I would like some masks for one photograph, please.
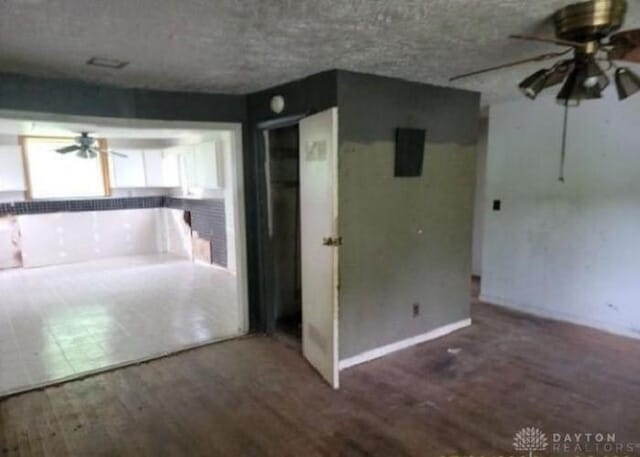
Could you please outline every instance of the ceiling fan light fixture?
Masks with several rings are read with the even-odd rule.
[[[621,67],[616,70],[615,75],[615,83],[618,94],[619,100],[623,100],[631,96],[640,91],[640,76],[639,76],[629,69],[625,67]]]
[[[575,106],[579,105],[582,100],[597,99],[602,98],[602,92],[609,86],[609,79],[599,65],[592,59],[577,61],[557,97],[557,101],[563,105]]]
[[[559,104],[567,106],[575,106],[579,105],[582,98],[582,89],[578,83],[579,70],[575,68],[570,72],[568,77],[557,96],[556,99]]]
[[[530,99],[535,99],[538,95],[546,86],[546,82],[549,70],[545,69],[537,71],[523,80],[519,85],[520,90]]]
[[[582,70],[581,81],[582,86],[588,91],[597,86],[600,92],[606,89],[609,84],[609,79],[606,74],[592,56],[586,62]]]

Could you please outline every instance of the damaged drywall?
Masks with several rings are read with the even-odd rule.
[[[5,216],[0,218],[0,270],[3,269],[18,268],[22,267],[22,249],[21,236],[18,221],[16,216]]]

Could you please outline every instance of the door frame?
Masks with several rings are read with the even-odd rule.
[[[257,210],[259,227],[258,244],[259,273],[261,285],[260,290],[263,321],[260,326],[267,334],[274,334],[276,329],[275,308],[275,290],[274,286],[275,270],[275,262],[272,254],[274,252],[269,231],[269,199],[267,176],[268,145],[265,139],[270,130],[295,126],[309,114],[295,114],[258,123],[256,127],[256,152],[258,169],[257,174],[258,181],[257,186],[258,200],[258,206]]]
[[[254,159],[255,193],[256,198],[255,215],[257,228],[255,248],[255,257],[257,261],[257,282],[254,286],[259,299],[259,312],[256,323],[257,329],[271,335],[275,332],[275,293],[273,280],[275,276],[275,265],[273,257],[273,248],[269,231],[269,211],[267,179],[267,170],[268,146],[265,133],[271,130],[299,124],[304,118],[327,110],[336,109],[338,106],[330,106],[324,109],[282,117],[256,123],[250,132],[253,142]],[[334,343],[336,370],[334,378],[330,383],[336,390],[339,386],[339,369],[338,324],[336,319],[334,334]],[[336,314],[337,308],[339,278],[337,267],[339,255],[336,251],[334,258],[334,303]],[[336,213],[338,210],[338,199],[337,192],[338,142],[336,137],[335,152],[336,156],[335,171],[334,204]]]

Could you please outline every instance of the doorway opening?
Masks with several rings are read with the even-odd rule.
[[[273,259],[273,325],[276,335],[286,338],[299,347],[302,337],[302,303],[300,213],[299,143],[299,126],[296,124],[265,131],[267,142],[267,179],[269,214],[269,234]]]
[[[245,334],[248,330],[241,124],[191,123],[65,116],[55,114],[7,112],[0,111],[0,292],[0,397],[149,360]]]
[[[338,261],[340,241],[338,234],[338,190],[337,186],[338,114],[336,107],[318,113],[266,122],[257,126],[261,132],[259,140],[260,167],[262,178],[259,189],[260,197],[261,278],[266,331],[298,350],[331,386],[339,388],[338,319]]]

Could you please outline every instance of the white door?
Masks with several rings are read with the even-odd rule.
[[[338,114],[337,107],[303,119],[300,124],[300,206],[303,349],[304,356],[334,388],[339,388],[338,351],[338,324],[337,273],[339,241],[337,230],[337,144]]]

